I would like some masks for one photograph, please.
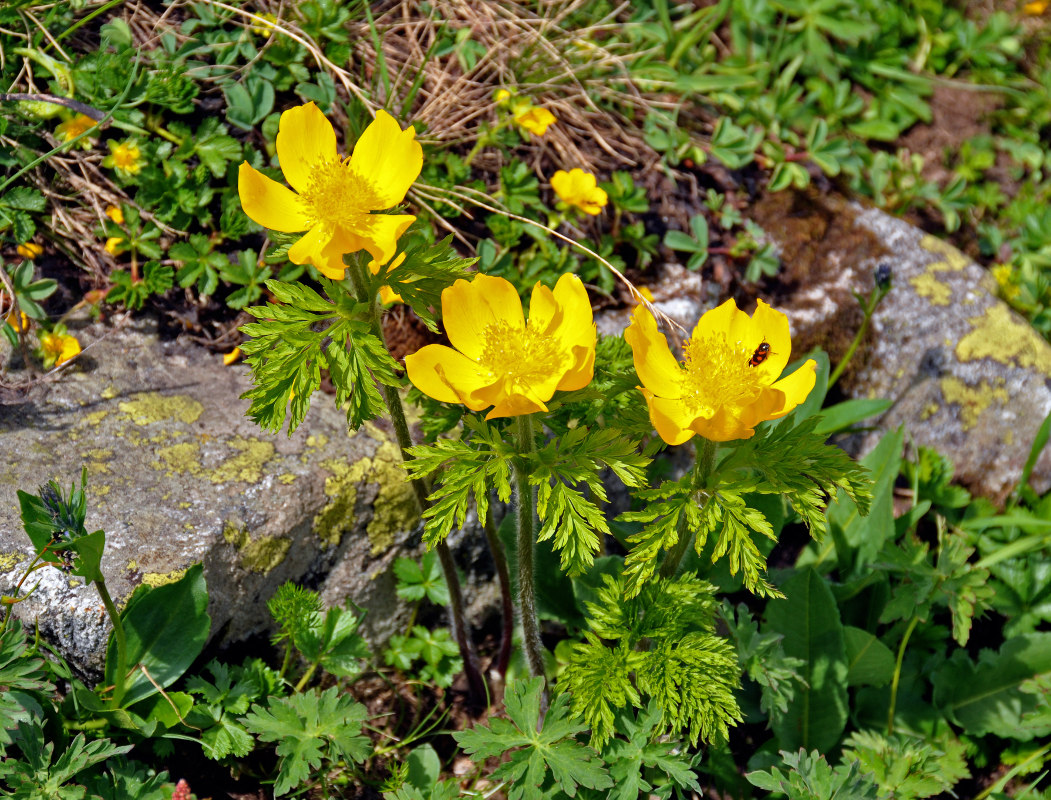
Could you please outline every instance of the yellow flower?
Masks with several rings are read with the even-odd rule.
[[[96,121],[90,117],[84,114],[77,114],[71,119],[61,123],[56,127],[55,132],[58,138],[63,142],[67,142],[96,125]],[[87,137],[81,141],[80,146],[86,149],[91,147],[90,140],[92,137]]]
[[[494,101],[499,105],[504,105],[513,96],[509,90],[501,88],[496,91],[494,95]]]
[[[637,287],[638,294],[641,298],[651,303],[655,302],[655,298],[651,290],[647,286]]]
[[[401,296],[388,286],[380,286],[379,297],[382,304],[401,303],[405,302]],[[406,253],[402,251],[393,261],[390,266],[389,270],[393,270],[402,264],[406,258]],[[373,275],[379,274],[381,263],[374,260],[369,263],[368,268]]]
[[[114,205],[110,205],[105,210],[105,214],[115,223],[119,225],[124,223],[124,217],[121,207]]]
[[[104,246],[104,250],[108,253],[114,256],[120,255],[124,248],[123,248],[122,244],[124,241],[123,237],[108,237]]]
[[[385,263],[395,255],[397,240],[416,218],[412,215],[371,213],[399,205],[422,169],[422,149],[411,126],[403,131],[393,117],[381,109],[358,140],[349,159],[337,155],[335,130],[313,102],[290,109],[281,115],[276,147],[283,174],[295,192],[261,174],[244,161],[239,170],[238,188],[245,214],[264,227],[285,232],[307,231],[288,251],[289,259],[295,264],[311,264],[328,277],[339,281],[344,275],[343,254],[366,249],[376,262]]]
[[[558,121],[551,111],[538,106],[529,106],[523,109],[514,111],[514,118],[516,123],[529,132],[538,136],[543,136],[549,126]]]
[[[49,369],[54,366],[58,366],[68,361],[81,352],[81,348],[77,339],[72,336],[53,332],[43,334],[40,338],[42,356],[45,368]]]
[[[40,256],[43,252],[43,248],[41,245],[31,242],[27,242],[16,246],[16,253],[26,259],[32,260]]]
[[[111,140],[107,143],[110,150],[110,156],[103,160],[103,164],[114,169],[123,176],[138,174],[142,169],[141,151],[135,140],[127,140],[118,144]]]
[[[458,280],[442,293],[443,324],[453,348],[430,344],[404,359],[409,380],[422,392],[442,402],[460,403],[477,412],[493,405],[486,419],[528,414],[544,410],[556,390],[577,390],[587,385],[593,377],[596,335],[590,303],[582,281],[572,273],[561,276],[553,291],[537,282],[531,296],[530,317],[526,323],[519,296],[513,285],[504,279],[480,274],[472,281]]]
[[[223,355],[223,362],[225,366],[229,366],[237,362],[241,357],[242,352],[239,347],[235,347],[232,351]]]
[[[1016,285],[1013,279],[1013,271],[1010,265],[1001,263],[994,266],[991,271],[999,287],[1001,295],[1008,301],[1015,299],[1020,292],[1020,287]]]
[[[650,419],[661,438],[669,444],[682,444],[697,434],[716,442],[750,438],[757,423],[785,416],[805,399],[816,382],[816,361],[809,360],[788,377],[777,380],[789,360],[791,345],[788,318],[761,300],[752,318],[739,310],[732,299],[702,315],[684,348],[685,362],[681,365],[673,356],[651,313],[641,305],[636,308],[624,337],[632,348],[635,365],[650,412]]]
[[[1051,0],[1033,0],[1027,3],[1022,7],[1025,14],[1033,16],[1038,16],[1043,14],[1051,4]]]
[[[11,311],[6,317],[6,321],[17,333],[28,329],[29,321],[25,313],[20,311],[18,317],[16,317],[15,312]]]
[[[268,38],[274,33],[274,25],[277,21],[277,17],[273,14],[265,11],[264,13],[256,15],[261,18],[254,20],[248,29],[253,33]]]
[[[598,187],[595,176],[578,168],[574,168],[568,173],[561,170],[557,171],[551,179],[551,185],[562,202],[569,206],[575,207],[589,215],[598,215],[608,202],[608,195],[604,190]]]

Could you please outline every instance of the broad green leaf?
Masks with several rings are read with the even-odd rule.
[[[780,587],[786,597],[769,601],[766,616],[766,629],[782,634],[785,655],[804,661],[801,672],[807,685],[797,690],[795,700],[784,716],[773,725],[780,747],[791,750],[802,748],[828,752],[836,745],[845,727],[847,719],[847,685],[848,665],[843,628],[835,600],[825,580],[813,568],[804,568]]]
[[[866,685],[881,686],[892,680],[895,663],[895,659],[891,650],[872,634],[860,628],[844,625],[844,637],[848,662],[847,685],[852,686]]]
[[[135,591],[121,615],[127,641],[127,666],[131,673],[125,685],[126,691],[120,705],[127,707],[153,694],[177,680],[193,662],[202,650],[209,634],[211,621],[207,611],[208,599],[202,565],[194,564],[177,582]],[[108,685],[115,683],[117,664],[116,640],[111,636],[107,649],[105,679]]]

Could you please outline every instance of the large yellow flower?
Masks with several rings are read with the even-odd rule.
[[[596,176],[579,168],[575,168],[567,172],[559,170],[551,177],[551,185],[561,201],[568,206],[573,206],[590,215],[598,215],[608,202],[608,196],[606,191],[597,186]]]
[[[637,307],[624,337],[632,348],[635,365],[649,409],[651,421],[662,439],[669,444],[681,444],[697,434],[716,442],[750,438],[757,423],[785,416],[805,399],[816,382],[816,361],[809,360],[788,377],[778,380],[792,353],[788,318],[761,300],[752,318],[738,309],[732,299],[702,315],[684,348],[685,360],[681,365],[674,357],[652,314],[642,306]]]
[[[395,255],[398,238],[416,218],[411,215],[373,214],[399,204],[422,169],[422,149],[411,126],[403,131],[392,117],[381,109],[359,139],[349,159],[337,154],[335,130],[313,102],[287,110],[281,116],[276,146],[282,172],[295,192],[261,174],[246,162],[240,165],[238,187],[245,214],[265,227],[284,232],[307,232],[289,248],[289,259],[295,264],[312,264],[329,278],[340,280],[344,274],[343,255],[365,249],[378,263],[386,263]]]
[[[581,280],[573,274],[564,274],[552,291],[538,282],[532,291],[529,321],[525,320],[519,295],[511,283],[503,279],[479,274],[473,281],[458,280],[442,293],[443,324],[453,348],[430,344],[405,359],[409,380],[424,393],[442,402],[461,403],[476,411],[493,406],[486,419],[515,416],[548,410],[546,404],[557,390],[583,389],[593,378],[596,334],[590,303]]]

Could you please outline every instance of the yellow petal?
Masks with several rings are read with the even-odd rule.
[[[479,274],[470,282],[460,279],[442,292],[442,306],[443,324],[452,345],[470,358],[476,360],[481,356],[486,344],[486,331],[489,326],[502,323],[512,330],[524,330],[524,319],[520,298],[513,285],[505,279]]]
[[[411,215],[369,214],[352,229],[341,230],[341,234],[347,243],[347,248],[342,252],[354,252],[365,248],[375,262],[386,263],[396,255],[398,239],[412,224],[417,217]]]
[[[744,340],[748,349],[753,352],[765,341],[771,348],[766,360],[756,368],[767,382],[772,382],[778,378],[788,362],[791,354],[791,339],[788,319],[785,314],[772,308],[762,300],[759,300],[755,313],[752,317],[751,338]]]
[[[690,425],[694,422],[694,418],[684,404],[678,400],[655,397],[652,392],[640,387],[646,399],[649,408],[651,422],[659,435],[668,445],[676,445],[684,443],[694,436],[694,431],[690,429]]]
[[[296,232],[306,230],[311,227],[311,221],[304,205],[298,196],[286,187],[267,177],[244,161],[239,168],[238,179],[238,189],[242,206],[246,214],[257,223],[269,229],[285,232]]]
[[[547,412],[548,408],[544,403],[521,394],[512,394],[496,405],[486,416],[486,420],[505,417],[526,415],[540,411]]]
[[[750,317],[738,309],[732,297],[719,306],[706,312],[701,316],[690,337],[696,339],[718,336],[724,337],[732,344],[739,339],[743,342],[743,337],[747,335],[750,330]]]
[[[573,355],[573,366],[563,377],[556,387],[560,390],[570,391],[582,388],[592,381],[594,372],[595,350],[597,335],[590,301],[583,283],[575,274],[565,273],[556,284],[553,296],[561,312],[560,323],[551,330],[551,334],[557,337]]]
[[[293,263],[302,265],[311,264],[330,279],[339,280],[343,279],[345,268],[342,259],[342,254],[353,251],[347,245],[345,239],[336,236],[319,226],[314,226],[288,249],[288,258]]]
[[[786,415],[805,400],[815,386],[816,380],[816,361],[809,359],[790,375],[773,384],[771,388],[783,392],[784,398],[782,405],[774,409],[768,419],[775,419]]]
[[[297,192],[304,193],[310,186],[315,165],[322,162],[331,161],[338,157],[335,132],[331,124],[314,103],[310,102],[303,105],[289,109],[281,114],[276,142],[277,154],[282,171],[287,181]]]
[[[449,347],[432,343],[405,357],[406,370],[409,380],[423,393],[441,402],[461,403],[474,410],[482,410],[491,404],[473,398],[472,394],[486,386],[488,378],[478,364]]]
[[[572,349],[573,365],[564,375],[557,385],[557,390],[572,391],[583,388],[589,384],[594,377],[595,347],[593,342],[590,347],[582,346],[577,346]]]
[[[711,441],[720,442],[751,438],[754,434],[754,427],[751,427],[734,414],[732,409],[725,406],[719,408],[711,419],[699,418],[692,423],[692,430]]]
[[[415,139],[415,128],[411,126],[403,131],[397,121],[382,108],[359,138],[354,148],[350,163],[353,170],[369,182],[371,190],[380,204],[376,210],[389,208],[401,202],[422,169],[422,147]]]
[[[672,356],[666,340],[658,330],[654,316],[645,308],[639,305],[633,313],[631,323],[623,335],[632,350],[635,367],[641,381],[648,390],[662,398],[677,398],[681,396],[682,388],[682,371],[676,359]]]
[[[399,294],[395,292],[388,286],[381,286],[379,292],[380,302],[385,305],[396,303],[404,303],[403,299]]]

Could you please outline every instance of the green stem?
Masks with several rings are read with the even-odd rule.
[[[875,310],[889,289],[877,285],[873,290],[863,308],[864,317],[862,323],[848,349],[830,376],[828,382],[828,389],[832,388],[844,372],[864,338]]]
[[[508,564],[502,543],[499,539],[493,513],[493,508],[490,503],[483,522],[485,535],[494,561],[500,588],[502,612],[502,627],[500,648],[493,667],[502,680],[506,675],[512,650],[514,623],[514,609]]]
[[[108,591],[104,580],[98,579],[94,583],[112,623],[117,652],[117,663],[114,681],[114,688],[111,703],[112,707],[119,708],[124,695],[127,670],[127,648],[125,632],[117,610]]]
[[[672,578],[677,574],[681,561],[694,539],[693,532],[686,530],[687,520],[686,514],[682,513],[679,518],[677,525],[677,540],[672,549],[668,551],[661,566],[659,574],[661,578]],[[693,490],[705,486],[708,482],[715,464],[716,443],[702,437],[700,446],[696,452],[695,463],[693,473]]]
[[[522,415],[515,418],[519,457],[514,460],[514,473],[517,519],[517,533],[516,540],[518,564],[518,587],[524,646],[531,675],[543,677],[545,672],[542,643],[536,607],[534,565],[535,538],[533,489],[529,482],[528,456],[534,451],[534,435],[531,415]]]
[[[294,692],[299,693],[305,688],[316,671],[318,666],[317,662],[311,664],[294,687]]]
[[[889,737],[893,733],[893,729],[896,706],[896,701],[905,649],[910,638],[919,621],[918,616],[911,619],[901,641],[898,651],[891,689],[891,693],[888,712],[887,733]]]
[[[474,647],[469,635],[462,590],[454,559],[447,543],[443,541],[434,544],[434,548],[438,555],[450,596],[450,622],[451,632],[460,652],[473,703],[482,706],[487,704],[488,692]],[[359,259],[355,259],[355,263],[348,265],[347,272],[360,302],[368,304],[372,333],[386,346],[382,325],[382,309],[375,293],[370,292],[366,269]],[[410,460],[409,448],[414,446],[398,388],[382,384],[381,388],[404,461]],[[422,478],[411,478],[410,481],[421,513],[429,507],[429,488]]]

